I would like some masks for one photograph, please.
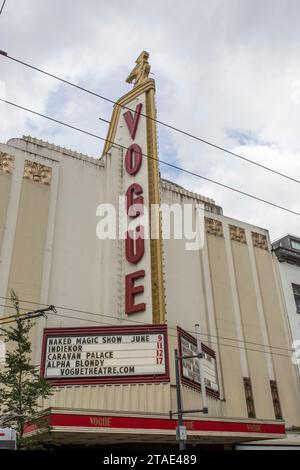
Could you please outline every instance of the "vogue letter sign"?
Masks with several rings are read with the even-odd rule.
[[[128,217],[132,220],[143,214],[144,198],[144,188],[135,180],[139,173],[143,164],[142,149],[138,144],[134,142],[140,121],[140,116],[143,105],[141,103],[136,106],[134,116],[131,111],[126,111],[123,116],[132,141],[126,152],[124,163],[125,171],[133,181],[126,190],[126,212]],[[127,261],[135,270],[125,276],[125,313],[128,315],[146,311],[146,303],[137,300],[137,295],[144,294],[144,287],[143,280],[145,276],[145,269],[137,269],[137,264],[142,261],[145,251],[144,227],[137,223],[135,230],[127,231],[125,239],[125,256]]]

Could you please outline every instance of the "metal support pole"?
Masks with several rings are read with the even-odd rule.
[[[183,417],[182,407],[181,390],[179,371],[179,366],[178,351],[179,350],[175,349],[175,363],[176,381],[177,403],[178,415],[178,419],[177,434],[179,442],[179,450],[185,450],[186,448],[186,443],[185,439],[182,439],[182,432],[184,428]]]

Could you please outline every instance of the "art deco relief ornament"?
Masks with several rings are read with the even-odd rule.
[[[33,182],[40,183],[47,185],[51,184],[52,169],[50,167],[43,165],[39,163],[26,160],[25,162],[24,171],[24,178],[29,180]]]
[[[242,228],[237,226],[231,225],[229,227],[230,232],[230,236],[231,240],[239,242],[245,244],[247,243],[246,238],[245,230]]]
[[[6,154],[7,153],[1,152],[0,153],[0,172],[10,174],[13,172],[14,168],[14,157]]]
[[[210,218],[205,217],[205,221],[206,233],[221,237],[223,236],[223,229],[222,222],[218,220]]]
[[[253,232],[252,233],[252,238],[253,246],[256,247],[266,250],[268,250],[268,248],[267,237],[264,235],[259,233]]]

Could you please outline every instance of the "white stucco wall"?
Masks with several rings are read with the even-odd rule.
[[[243,382],[243,377],[251,377],[258,419],[274,419],[269,380],[277,380],[284,415],[288,425],[299,425],[299,399],[290,365],[290,358],[282,357],[271,350],[272,346],[287,348],[288,342],[284,324],[284,312],[280,305],[281,294],[277,285],[267,231],[226,217],[217,211],[212,202],[205,215],[222,224],[223,236],[209,234],[203,250],[185,251],[185,240],[171,240],[163,243],[163,252],[167,321],[171,330],[170,338],[177,346],[176,325],[193,332],[195,322],[199,322],[204,341],[216,351],[221,395],[226,416],[247,418]],[[52,180],[45,197],[46,216],[39,214],[34,221],[47,220],[43,255],[39,261],[42,271],[40,297],[33,300],[56,305],[59,315],[49,315],[48,320],[40,319],[36,330],[35,363],[39,365],[41,358],[41,343],[43,328],[58,327],[92,326],[124,322],[128,324],[151,323],[150,293],[151,277],[149,253],[146,248],[143,263],[148,275],[145,279],[145,298],[149,300],[147,311],[132,318],[124,318],[124,275],[128,267],[124,263],[124,240],[98,240],[96,236],[96,207],[101,202],[117,204],[119,195],[124,194],[130,181],[124,180],[123,169],[124,151],[114,148],[100,161],[32,139],[13,139],[6,145],[0,145],[0,150],[14,156],[15,169],[13,173],[5,235],[2,244],[0,271],[2,296],[6,296],[14,251],[13,246],[18,218],[18,208],[21,198],[21,189],[24,184],[23,169],[25,160],[35,161],[52,169]],[[164,188],[162,183],[161,202],[196,205],[199,201],[196,196],[187,196],[184,191]],[[247,239],[244,244],[230,239],[230,224],[243,228]],[[268,238],[268,250],[253,247],[252,230]],[[131,143],[125,126],[121,123],[116,134],[116,140],[125,146]],[[27,205],[23,223],[35,232],[32,216],[31,206]],[[135,141],[141,144],[146,139],[143,119]],[[30,276],[24,275],[21,299],[32,281]],[[28,189],[29,202],[35,202],[35,182]],[[147,184],[147,172],[143,162],[140,184]],[[293,296],[290,291],[292,307],[288,310],[296,316]],[[292,282],[300,283],[299,275],[289,280],[288,285]],[[297,324],[299,337],[299,320]]]

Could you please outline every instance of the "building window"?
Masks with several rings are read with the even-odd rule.
[[[275,418],[278,419],[283,419],[282,414],[280,402],[279,397],[278,389],[277,384],[275,380],[270,380],[270,384],[272,397],[275,415]]]
[[[300,241],[292,240],[291,241],[291,247],[296,250],[299,250],[300,252]]]
[[[296,305],[297,313],[299,313],[300,315],[300,286],[295,284],[292,284],[293,291]]]
[[[251,418],[255,418],[256,416],[254,402],[253,394],[252,390],[251,379],[248,377],[244,377],[244,385],[245,395],[247,407],[248,417]]]

